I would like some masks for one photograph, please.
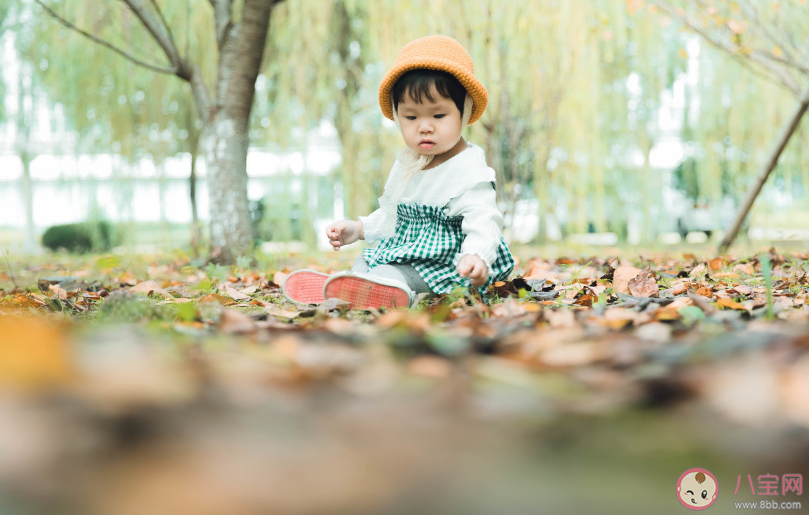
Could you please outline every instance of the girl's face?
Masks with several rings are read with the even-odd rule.
[[[452,99],[441,96],[433,86],[430,93],[435,101],[430,101],[426,96],[422,96],[423,103],[415,103],[406,90],[401,102],[399,102],[397,111],[402,132],[406,145],[420,154],[429,155],[437,155],[442,154],[452,149],[458,144],[462,128],[461,114]]]

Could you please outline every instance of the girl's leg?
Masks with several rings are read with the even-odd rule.
[[[396,280],[405,284],[416,294],[424,293],[433,294],[433,292],[415,269],[410,264],[389,263],[391,264],[379,265],[370,270],[367,263],[362,255],[360,255],[350,270],[355,273],[365,273],[373,277],[377,277]]]

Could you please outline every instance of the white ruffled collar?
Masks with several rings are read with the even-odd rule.
[[[395,233],[398,205],[405,195],[427,205],[444,206],[453,198],[459,196],[472,187],[481,182],[493,182],[495,178],[494,170],[487,166],[483,149],[477,145],[469,143],[467,148],[455,156],[431,169],[414,171],[407,165],[409,157],[400,155],[392,168],[383,194],[379,199],[380,206],[386,217],[382,225],[382,238],[392,237]]]

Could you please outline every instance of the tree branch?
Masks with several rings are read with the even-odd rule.
[[[160,19],[156,18],[147,6],[140,0],[123,0],[136,15],[158,44],[163,50],[170,62],[174,67],[179,69],[181,58],[168,28]]]
[[[767,28],[765,24],[761,22],[761,17],[756,7],[751,2],[745,1],[740,2],[742,8],[746,11],[748,16],[770,42],[774,45],[780,47],[790,61],[794,61],[794,58],[787,48],[790,46],[789,42],[780,40],[774,33]]]
[[[167,68],[145,62],[137,58],[123,50],[108,42],[83,30],[60,16],[42,2],[42,0],[35,0],[48,14],[68,28],[84,36],[92,41],[113,51],[140,66],[159,73],[176,75],[178,70],[177,67]]]
[[[207,123],[210,116],[210,102],[207,88],[202,78],[201,71],[197,65],[186,61],[183,61],[188,70],[188,77],[187,79],[191,86],[198,112],[204,123]]]
[[[662,10],[671,16],[680,20],[684,23],[692,30],[701,36],[712,45],[731,54],[735,58],[744,66],[749,67],[748,61],[742,60],[734,48],[709,36],[706,31],[697,26],[685,13],[679,13],[673,7],[663,0],[653,0],[654,3]],[[774,74],[777,81],[792,92],[798,97],[801,93],[801,89],[786,71],[763,58],[760,54],[752,53],[748,55],[750,60],[758,64],[763,68]]]
[[[226,43],[226,40],[230,32],[230,28],[233,24],[231,19],[232,13],[232,0],[209,0],[214,10],[215,31],[217,40],[218,48],[221,50]]]
[[[156,0],[150,0],[153,6],[166,30],[171,41],[175,41],[172,33],[171,28],[164,16]]]

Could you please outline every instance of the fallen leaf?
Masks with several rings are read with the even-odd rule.
[[[46,303],[29,295],[20,294],[12,299],[12,303],[17,305],[23,308],[38,308],[44,306]]]
[[[638,297],[659,297],[659,288],[648,267],[646,270],[633,279],[628,282],[628,288],[631,295]]]
[[[67,292],[63,289],[57,284],[52,284],[48,286],[49,290],[53,293],[53,297],[57,298],[60,300],[67,300]]]
[[[741,304],[729,298],[720,298],[717,302],[717,306],[725,308],[735,309],[738,310],[747,311],[747,309]]]
[[[284,319],[293,320],[300,315],[300,311],[290,311],[280,308],[273,304],[269,304],[264,307],[264,309],[267,313],[275,317]]]
[[[755,275],[755,270],[752,264],[746,263],[738,264],[733,267],[733,270],[743,273],[747,275]]]
[[[237,301],[247,300],[251,298],[247,295],[235,289],[228,284],[224,285],[224,292],[233,299]]]
[[[170,293],[165,290],[155,281],[151,280],[139,283],[129,289],[130,292],[145,293],[149,295],[157,293],[169,299],[173,299],[174,297]]]
[[[700,264],[696,266],[689,272],[689,277],[696,277],[704,273],[706,268],[705,264]]]
[[[738,285],[733,287],[733,290],[738,293],[742,295],[749,296],[752,292],[751,288],[747,286],[743,285]]]
[[[697,289],[695,293],[702,296],[709,298],[713,298],[713,293],[711,289],[704,286],[698,289]]]
[[[715,258],[708,263],[708,267],[710,271],[717,271],[722,269],[728,266],[728,263],[722,258]]]
[[[643,271],[634,267],[620,267],[615,270],[613,278],[613,289],[618,292],[629,295],[631,294],[629,288],[628,283],[639,275]]]
[[[198,303],[208,303],[217,302],[224,306],[229,305],[235,303],[231,298],[225,297],[221,295],[211,293],[202,297],[198,299]]]
[[[687,290],[688,288],[686,284],[680,284],[680,285],[664,290],[665,293],[668,293],[675,296],[684,294]]]

